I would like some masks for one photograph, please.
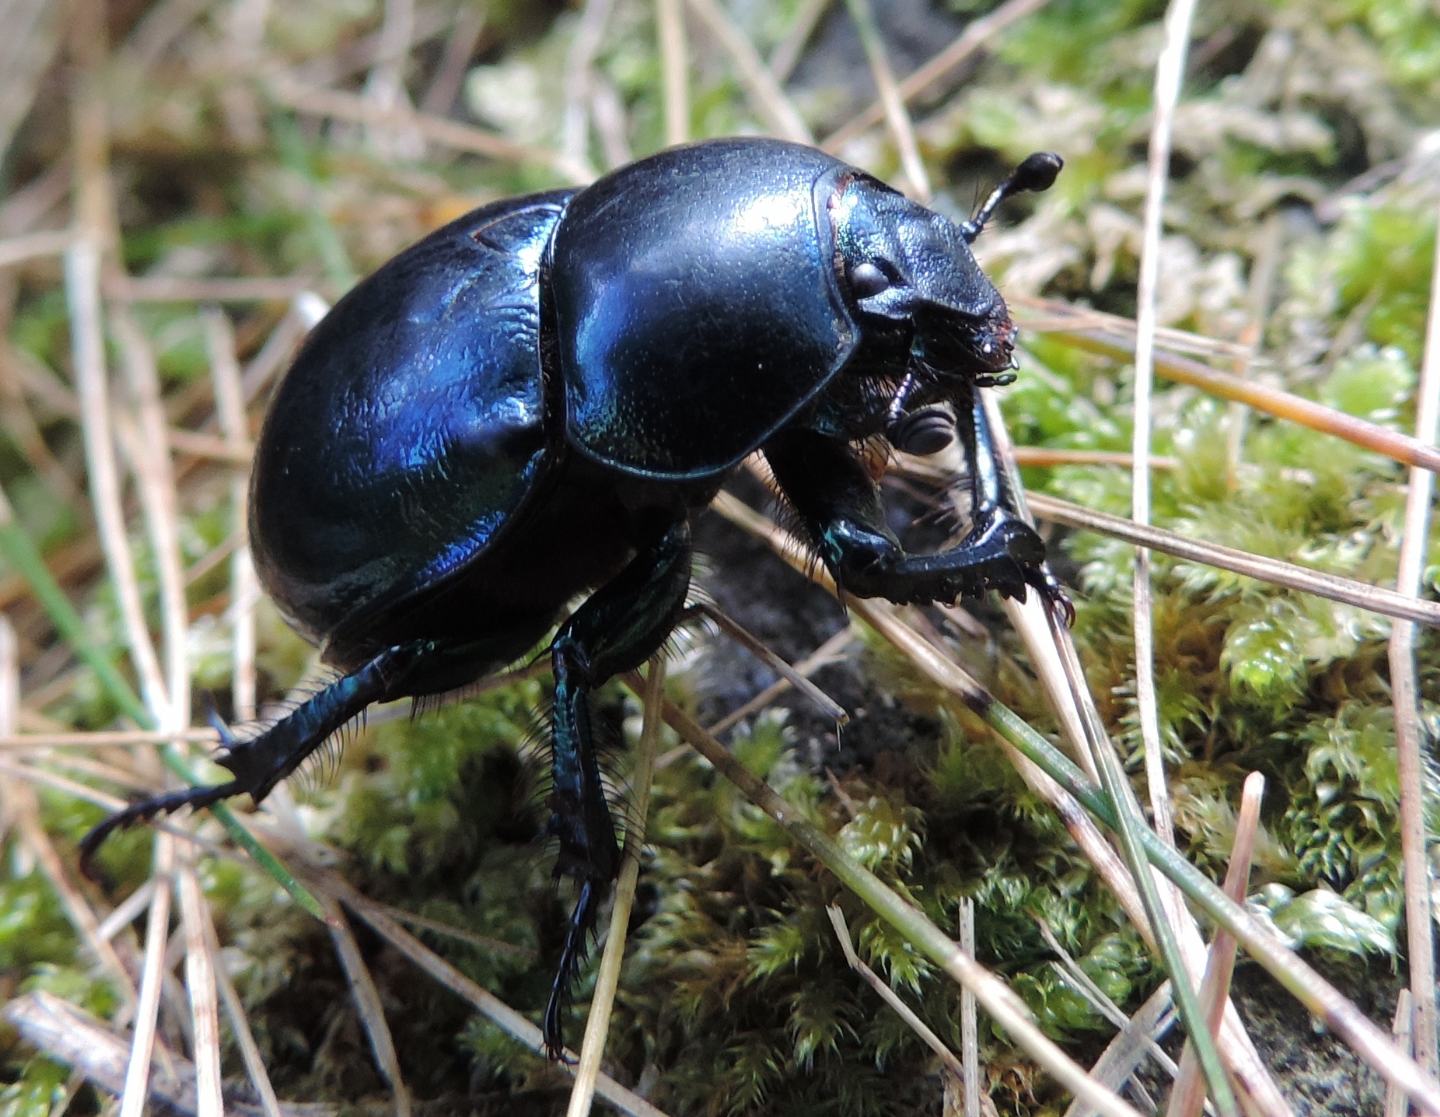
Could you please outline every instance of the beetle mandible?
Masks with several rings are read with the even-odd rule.
[[[1014,327],[1005,304],[968,249],[1006,195],[1049,187],[1062,164],[1052,153],[1033,154],[995,189],[973,219],[956,224],[842,162],[809,147],[768,139],[723,139],[673,148],[609,173],[585,189],[548,192],[486,205],[423,239],[360,283],[314,329],[275,394],[258,442],[251,487],[249,534],[261,582],[293,625],[342,675],[253,739],[226,738],[217,760],[233,777],[223,783],[164,793],[117,812],[85,837],[85,863],[112,830],[184,806],[199,808],[245,792],[258,803],[331,735],[373,703],[450,691],[510,664],[554,629],[551,830],[560,845],[556,870],[579,884],[543,1024],[548,1052],[560,1054],[562,1005],[621,859],[596,757],[588,696],[608,678],[640,665],[659,649],[683,614],[691,575],[690,521],[748,453],[761,451],[809,546],[847,594],[906,602],[947,602],[991,589],[1022,600],[1030,586],[1070,620],[1071,606],[1046,567],[1044,544],[1018,513],[976,389],[1012,380]],[[933,555],[908,555],[891,532],[859,445],[879,438],[921,452],[938,448],[936,403],[953,409],[968,465],[973,527],[957,545]]]

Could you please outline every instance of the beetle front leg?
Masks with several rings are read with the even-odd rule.
[[[656,542],[640,552],[618,576],[591,596],[559,629],[550,647],[554,674],[552,830],[561,842],[556,871],[578,879],[579,893],[568,926],[542,1030],[549,1056],[558,1059],[563,1051],[562,1019],[564,1004],[603,899],[619,871],[620,859],[610,812],[603,791],[591,723],[589,693],[614,675],[639,667],[659,649],[681,616],[689,586],[691,557],[689,524],[684,519],[672,523]]]
[[[1053,580],[1044,566],[1045,548],[1037,533],[1007,506],[1003,472],[993,457],[979,461],[972,482],[977,508],[973,530],[955,547],[934,555],[909,555],[886,526],[879,490],[847,443],[803,430],[788,432],[772,440],[764,449],[780,488],[796,512],[814,550],[843,590],[858,597],[882,597],[897,603],[949,601],[991,590],[1024,600],[1029,585],[1050,596]],[[976,438],[974,426],[968,426],[966,441],[968,455]],[[988,439],[988,426],[980,430]]]
[[[975,526],[972,538],[1003,531],[1006,523],[1022,525],[1033,537],[1033,531],[1023,519],[1012,489],[1009,471],[999,452],[980,389],[967,384],[954,400],[971,488],[971,516]],[[1067,624],[1073,624],[1075,615],[1073,605],[1046,563],[1041,543],[1041,555],[1033,569],[1025,569],[1025,581],[1039,591],[1050,608],[1058,611]]]

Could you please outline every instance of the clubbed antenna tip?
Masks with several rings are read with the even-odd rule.
[[[973,242],[1005,199],[1016,193],[1044,191],[1052,185],[1063,165],[1062,157],[1050,152],[1036,152],[1028,156],[1004,179],[997,185],[975,216],[960,227],[967,242]]]
[[[1038,192],[1046,190],[1053,184],[1063,166],[1063,160],[1057,154],[1050,152],[1035,152],[1025,158],[1008,179],[1013,183],[1013,192],[1033,191]]]

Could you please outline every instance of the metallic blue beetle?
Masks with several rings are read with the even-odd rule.
[[[562,1005],[620,858],[593,745],[588,696],[595,686],[651,657],[681,618],[690,582],[690,515],[707,504],[743,457],[760,449],[814,552],[847,593],[903,601],[949,601],[991,589],[1023,599],[1029,585],[1067,615],[1070,606],[1046,568],[1043,543],[1016,512],[976,388],[1012,380],[1014,328],[1005,305],[967,247],[1007,194],[1048,188],[1061,166],[1056,155],[1034,154],[995,190],[974,219],[957,225],[822,152],[771,139],[728,139],[678,147],[619,169],[585,189],[533,195],[482,207],[408,248],[351,291],[313,331],[275,396],[256,449],[249,530],[260,579],[288,618],[343,675],[253,740],[228,738],[218,760],[234,777],[221,785],[170,792],[119,811],[85,838],[86,861],[111,830],[186,805],[199,808],[245,792],[258,802],[335,731],[372,703],[453,690],[514,661],[550,631],[554,679],[552,832],[560,839],[557,871],[577,878],[579,891],[543,1024],[548,1049],[560,1053]],[[936,449],[936,403],[952,408],[967,453],[974,527],[957,546],[935,555],[907,555],[887,526],[878,490],[857,449],[877,437],[920,451]]]

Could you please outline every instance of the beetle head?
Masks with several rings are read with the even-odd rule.
[[[910,327],[915,361],[939,375],[969,374],[980,383],[1010,380],[1015,329],[1004,302],[968,249],[1004,200],[1015,193],[1047,190],[1063,165],[1054,153],[1038,152],[1029,156],[998,184],[974,217],[957,225],[859,172],[844,177],[829,204],[836,234],[837,264],[841,281],[863,316]]]
[[[988,376],[1011,368],[1014,329],[1003,299],[972,257],[965,228],[867,177],[856,175],[847,181],[831,205],[836,231],[837,266],[841,281],[862,316],[911,331],[913,353],[921,362],[940,372]]]

